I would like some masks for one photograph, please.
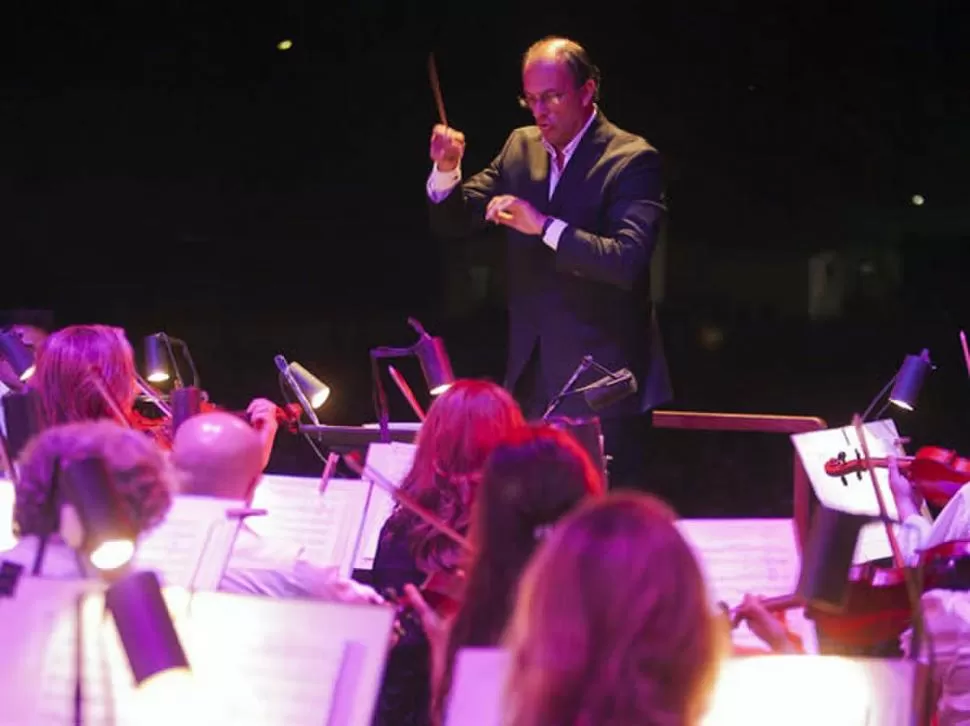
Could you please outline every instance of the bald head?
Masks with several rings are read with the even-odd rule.
[[[235,499],[248,497],[263,468],[263,447],[260,437],[254,429],[240,418],[229,413],[215,412],[192,416],[180,426],[175,437],[172,450],[172,461],[183,477],[183,492],[187,494]]]

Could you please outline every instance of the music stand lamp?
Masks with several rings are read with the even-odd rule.
[[[7,361],[21,382],[26,382],[36,371],[34,355],[18,336],[8,332],[1,332],[0,337],[0,357]]]
[[[188,346],[183,340],[169,336],[164,332],[159,332],[145,337],[144,342],[146,377],[149,382],[156,383],[166,382],[171,379],[174,372],[174,388],[180,388],[186,385],[178,364],[176,353],[176,347],[181,351],[189,367],[192,378],[192,386],[199,388],[200,384],[198,372]]]
[[[391,439],[389,420],[389,408],[379,365],[380,360],[416,357],[419,362],[430,396],[438,396],[449,388],[455,381],[453,370],[443,339],[430,336],[419,322],[413,318],[409,318],[408,323],[419,335],[418,341],[408,348],[377,347],[370,351],[373,385],[374,406],[377,414],[381,443],[389,443]]]
[[[877,404],[888,392],[889,396],[887,401],[875,416],[879,418],[890,404],[907,411],[911,411],[915,409],[917,399],[928,372],[935,369],[930,358],[928,349],[923,349],[919,355],[907,355],[898,371],[877,394],[866,409],[862,416],[862,421],[866,422]]]

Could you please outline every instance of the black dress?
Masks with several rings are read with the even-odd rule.
[[[429,646],[420,623],[416,618],[403,618],[403,634],[388,656],[384,676],[372,726],[429,726],[431,679]],[[372,585],[380,593],[386,596],[391,589],[401,596],[405,584],[421,585],[426,577],[417,567],[409,551],[406,534],[400,533],[388,534],[386,524],[382,530],[373,568]]]

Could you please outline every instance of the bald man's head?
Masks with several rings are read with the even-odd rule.
[[[237,416],[227,413],[215,412],[192,416],[180,426],[175,437],[172,450],[172,461],[182,476],[182,491],[187,494],[232,499],[248,498],[263,469],[263,448],[259,435],[250,425]]]

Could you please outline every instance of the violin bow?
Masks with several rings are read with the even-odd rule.
[[[860,416],[856,414],[853,418],[853,426],[859,440],[865,466],[869,474],[887,536],[889,540],[895,566],[901,569],[905,567],[905,560],[890,519],[886,502],[876,477],[874,464],[871,457],[865,430]]]
[[[418,402],[412,390],[405,379],[394,367],[389,365],[387,371],[394,382],[411,407],[413,411],[421,422],[425,421],[426,416]]]
[[[119,422],[127,427],[132,428],[133,426],[130,420],[124,413],[119,403],[112,393],[98,370],[92,366],[88,366],[88,373],[89,377]]]
[[[344,455],[343,459],[345,463],[352,471],[363,479],[372,482],[389,494],[392,498],[435,529],[443,534],[464,550],[471,552],[472,548],[468,540],[454,529],[419,504],[409,495],[401,490],[387,479],[379,472],[371,467],[363,466],[351,456]]]

